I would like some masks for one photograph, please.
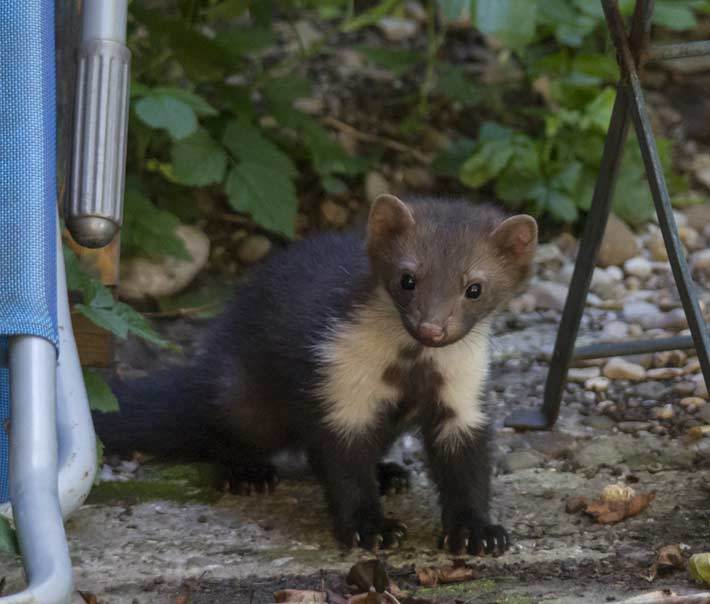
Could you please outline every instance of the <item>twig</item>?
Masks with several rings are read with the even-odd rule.
[[[619,602],[619,604],[710,604],[710,592],[697,592],[684,594],[680,594],[667,590],[660,590],[639,595]]]
[[[374,142],[397,151],[409,154],[422,163],[427,165],[432,162],[432,157],[401,142],[374,134],[363,132],[350,125],[331,116],[327,116],[323,118],[323,123],[343,132],[345,132],[357,139],[367,142]]]

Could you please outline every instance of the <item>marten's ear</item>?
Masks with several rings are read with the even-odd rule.
[[[373,241],[380,240],[403,232],[414,225],[414,217],[409,207],[396,196],[388,194],[381,194],[374,201],[370,210],[367,229],[368,233],[368,240]]]
[[[492,239],[499,248],[519,260],[526,260],[534,255],[536,249],[537,243],[538,230],[536,221],[530,215],[516,215],[505,220],[496,228],[492,234]]]

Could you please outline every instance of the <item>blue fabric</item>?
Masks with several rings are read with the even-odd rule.
[[[56,242],[55,109],[54,0],[1,0],[0,5],[0,338],[20,334],[42,336],[57,345],[56,308]],[[0,500],[7,500],[7,438],[2,434],[0,438]],[[0,421],[7,416],[8,391],[7,371],[0,372]],[[0,424],[0,434],[4,432],[4,426]]]

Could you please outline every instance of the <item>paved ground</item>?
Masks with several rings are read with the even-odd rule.
[[[400,442],[392,458],[407,462],[413,476],[411,492],[386,498],[386,509],[407,523],[411,534],[406,546],[397,552],[380,554],[398,585],[416,595],[442,601],[489,603],[553,602],[558,603],[614,601],[659,586],[693,588],[684,570],[656,580],[652,586],[643,577],[659,545],[686,543],[694,553],[710,548],[708,489],[710,449],[704,440],[687,443],[683,438],[640,430],[629,435],[619,429],[619,422],[596,412],[597,403],[574,384],[569,387],[560,421],[554,432],[518,434],[502,427],[502,418],[514,406],[536,404],[546,372],[538,354],[550,347],[556,316],[537,313],[499,319],[493,375],[487,399],[498,426],[496,445],[498,464],[494,484],[496,517],[510,529],[516,544],[508,554],[496,559],[471,559],[479,578],[475,581],[432,590],[418,588],[414,567],[449,563],[436,546],[439,525],[437,504],[413,438]],[[210,469],[146,466],[124,461],[109,472],[114,480],[99,485],[88,502],[67,524],[78,588],[98,594],[99,602],[122,604],[271,602],[276,588],[327,586],[343,592],[343,577],[354,562],[371,554],[341,551],[332,539],[321,492],[299,460],[287,459],[282,465],[283,481],[273,495],[242,497],[220,494],[211,488]],[[641,515],[612,526],[595,525],[588,517],[566,514],[565,501],[571,495],[597,496],[606,484],[619,481],[631,484],[638,491],[656,490],[657,497]],[[21,570],[13,560],[0,560],[0,576],[7,576],[7,592],[21,585]],[[176,323],[172,335],[177,339],[192,340],[193,327]],[[146,351],[131,342],[121,353],[137,359]]]

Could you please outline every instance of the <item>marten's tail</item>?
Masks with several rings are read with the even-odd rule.
[[[161,371],[145,377],[129,380],[114,379],[110,385],[119,402],[120,411],[108,413],[92,412],[96,432],[108,452],[125,454],[136,450],[159,456],[199,458],[204,456],[211,440],[208,408],[212,406],[212,386],[200,379],[200,372],[191,366]]]

